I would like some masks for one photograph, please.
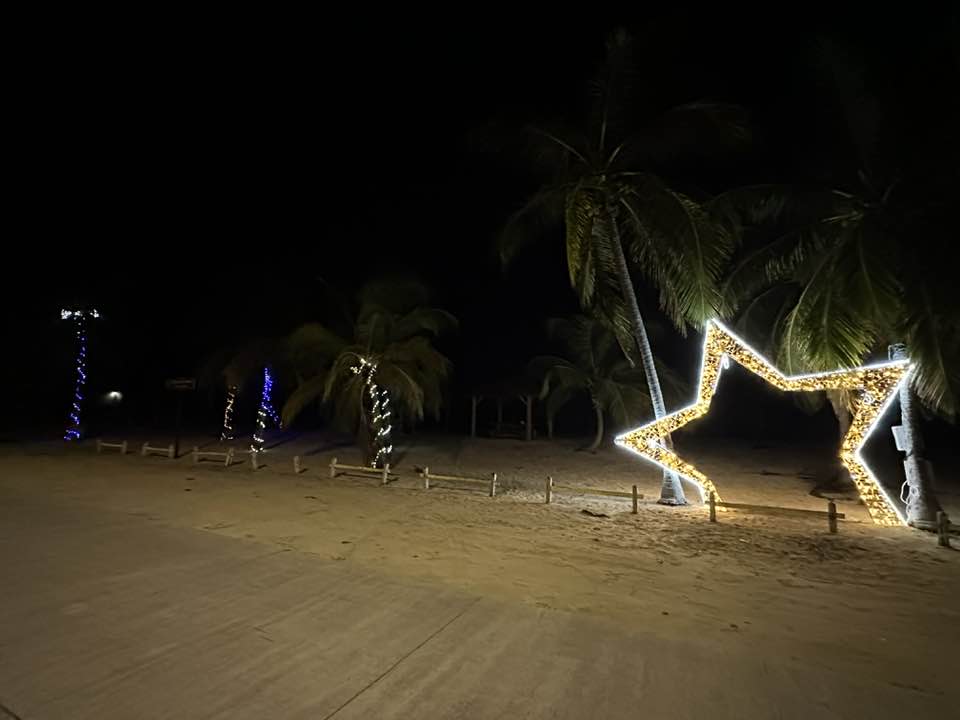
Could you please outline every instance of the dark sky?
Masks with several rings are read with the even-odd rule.
[[[817,35],[834,35],[860,49],[917,98],[941,93],[950,16],[945,4],[895,13],[873,8],[871,14],[770,11],[743,15],[651,12],[625,17],[582,11],[555,21],[524,21],[486,9],[452,15],[386,17],[366,8],[361,17],[84,15],[24,19],[7,99],[7,152],[14,170],[5,244],[10,347],[30,349],[13,359],[21,409],[32,396],[61,393],[64,367],[69,382],[69,334],[56,317],[62,303],[96,304],[105,315],[94,337],[102,349],[101,381],[109,385],[111,372],[128,383],[190,372],[206,352],[240,336],[283,333],[300,321],[321,316],[316,289],[319,277],[350,292],[365,278],[381,273],[415,272],[463,322],[459,340],[449,349],[465,379],[517,368],[537,349],[537,330],[546,315],[574,311],[559,246],[546,246],[503,277],[491,245],[498,225],[532,187],[530,178],[499,149],[503,131],[530,119],[576,113],[609,29],[622,25],[636,33],[648,95],[663,106],[702,98],[743,103],[754,120],[757,146],[736,162],[679,180],[713,189],[744,182],[823,178],[836,154],[852,152],[837,137],[837,118],[811,67]]]

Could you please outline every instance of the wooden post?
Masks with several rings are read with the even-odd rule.
[[[193,460],[194,464],[200,463],[199,462],[199,448],[196,446],[194,446],[192,452]]]
[[[387,485],[388,481],[389,472],[390,466],[388,462],[383,469],[382,481],[382,485]]]
[[[552,476],[547,476],[545,483],[545,504],[550,504],[552,499],[552,492],[553,480]]]
[[[831,500],[828,503],[828,525],[830,533],[836,534],[838,530],[837,519],[837,510],[835,502]]]
[[[102,443],[100,438],[97,438],[96,443],[96,447],[98,455],[102,452]]]
[[[145,457],[147,453],[148,442],[144,442],[141,449],[141,455]]]
[[[258,468],[258,457],[259,453],[255,452],[251,452],[251,460],[252,468],[255,472]]]
[[[121,443],[121,454],[124,455],[127,453],[128,447],[128,442],[129,441],[125,440]]]
[[[638,514],[638,499],[639,501],[638,486],[633,484],[632,489],[632,514]]]
[[[295,474],[301,474],[300,458],[299,454],[293,457],[293,468]]]
[[[331,460],[329,468],[330,478],[335,478],[336,474],[337,458],[335,457]]]
[[[476,438],[476,429],[477,409],[478,399],[476,395],[471,395],[471,415],[470,434],[471,438]]]
[[[715,523],[717,522],[716,513],[716,495],[712,490],[709,495],[709,521]]]
[[[526,432],[525,437],[526,441],[531,441],[533,428],[532,425],[532,419],[533,415],[532,411],[533,403],[533,396],[527,394],[526,399],[526,426],[525,430]]]
[[[491,477],[490,490],[490,497],[495,497],[496,493],[497,485],[497,473],[493,472]]]
[[[950,522],[947,513],[943,511],[937,511],[938,546],[948,548],[950,548],[949,528]]]
[[[225,467],[229,467],[232,465],[234,454],[234,448],[229,448],[226,454],[225,463]]]
[[[175,459],[175,448],[174,444],[170,444],[168,447],[168,457],[171,459]]]
[[[428,490],[430,489],[429,476],[429,466],[425,466],[423,471],[424,489]]]

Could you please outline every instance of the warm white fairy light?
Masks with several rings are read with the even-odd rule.
[[[221,436],[221,441],[234,440],[233,416],[235,403],[238,391],[237,385],[229,385],[227,392],[227,396],[224,414],[223,425]]]
[[[697,397],[691,405],[617,437],[617,443],[661,467],[674,471],[697,485],[702,498],[711,491],[720,499],[715,485],[695,467],[680,458],[662,442],[662,438],[707,413],[722,372],[731,359],[783,391],[814,391],[842,389],[857,393],[850,427],[841,444],[840,457],[874,521],[882,525],[894,525],[906,523],[902,513],[880,484],[862,457],[863,446],[909,373],[911,367],[908,361],[896,361],[849,369],[786,377],[755,350],[717,320],[707,323]]]
[[[390,439],[392,428],[390,421],[389,396],[387,390],[377,386],[375,379],[377,363],[360,356],[357,365],[351,366],[352,373],[363,376],[365,388],[370,405],[370,414],[371,420],[370,429],[375,450],[370,464],[374,467],[382,467],[390,458],[393,448]]]

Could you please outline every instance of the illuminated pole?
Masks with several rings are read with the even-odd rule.
[[[64,436],[65,441],[79,440],[81,436],[80,423],[81,410],[83,401],[83,392],[86,380],[87,331],[85,322],[88,317],[96,319],[100,317],[99,312],[94,309],[88,311],[61,309],[61,320],[73,319],[77,340],[76,375],[75,387],[72,405],[68,417],[68,424]]]

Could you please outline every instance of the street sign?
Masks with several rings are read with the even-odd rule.
[[[175,378],[166,380],[165,386],[168,390],[183,391],[190,391],[196,389],[196,378]]]

